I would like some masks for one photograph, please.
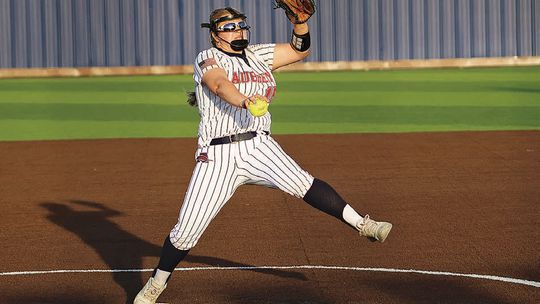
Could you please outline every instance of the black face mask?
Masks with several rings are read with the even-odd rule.
[[[245,49],[249,44],[249,39],[241,38],[243,39],[237,39],[230,42],[229,42],[222,38],[216,33],[215,32],[215,37],[230,45],[231,49],[235,51],[241,51]],[[250,34],[248,29],[248,34],[247,32],[248,38],[249,38]]]
[[[249,42],[247,39],[239,39],[231,41],[229,44],[234,51],[241,51],[243,50],[248,46]]]

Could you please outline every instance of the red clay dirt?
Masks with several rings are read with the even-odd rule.
[[[210,226],[200,242],[180,266],[186,268],[200,266],[338,266],[395,269],[408,269],[497,276],[540,282],[540,131],[517,132],[483,132],[275,136],[286,151],[313,175],[331,183],[359,212],[371,214],[371,218],[393,222],[394,228],[385,244],[372,243],[339,221],[312,208],[301,200],[278,191],[254,186],[241,187]],[[124,139],[112,140],[0,142],[0,205],[2,209],[0,265],[0,303],[129,303],[149,276],[149,272],[138,272],[156,266],[163,240],[175,222],[194,164],[195,139]],[[512,303],[540,303],[540,287],[468,277],[373,271],[314,269],[254,269],[247,270],[209,270],[177,271],[159,301],[169,303]],[[9,272],[44,270],[105,270],[133,268],[135,272],[85,272],[21,275],[5,275]]]

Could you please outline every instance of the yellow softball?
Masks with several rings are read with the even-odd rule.
[[[256,98],[254,99],[248,103],[247,107],[250,112],[253,116],[258,117],[265,115],[268,111],[268,104],[264,99]]]

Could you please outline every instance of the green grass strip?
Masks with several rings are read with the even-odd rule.
[[[386,71],[348,72],[277,73],[278,91],[270,109],[273,116],[273,134],[447,131],[488,130],[540,130],[540,67],[512,68],[438,69]],[[174,76],[92,77],[81,78],[0,79],[0,140],[28,140],[157,137],[196,137],[199,119],[197,109],[188,106],[185,101],[185,92],[194,89],[191,75]]]

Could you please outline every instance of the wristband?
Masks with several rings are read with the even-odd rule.
[[[294,49],[298,51],[303,52],[307,51],[310,47],[310,35],[309,30],[307,33],[300,35],[296,34],[293,30],[290,43],[293,48]]]

